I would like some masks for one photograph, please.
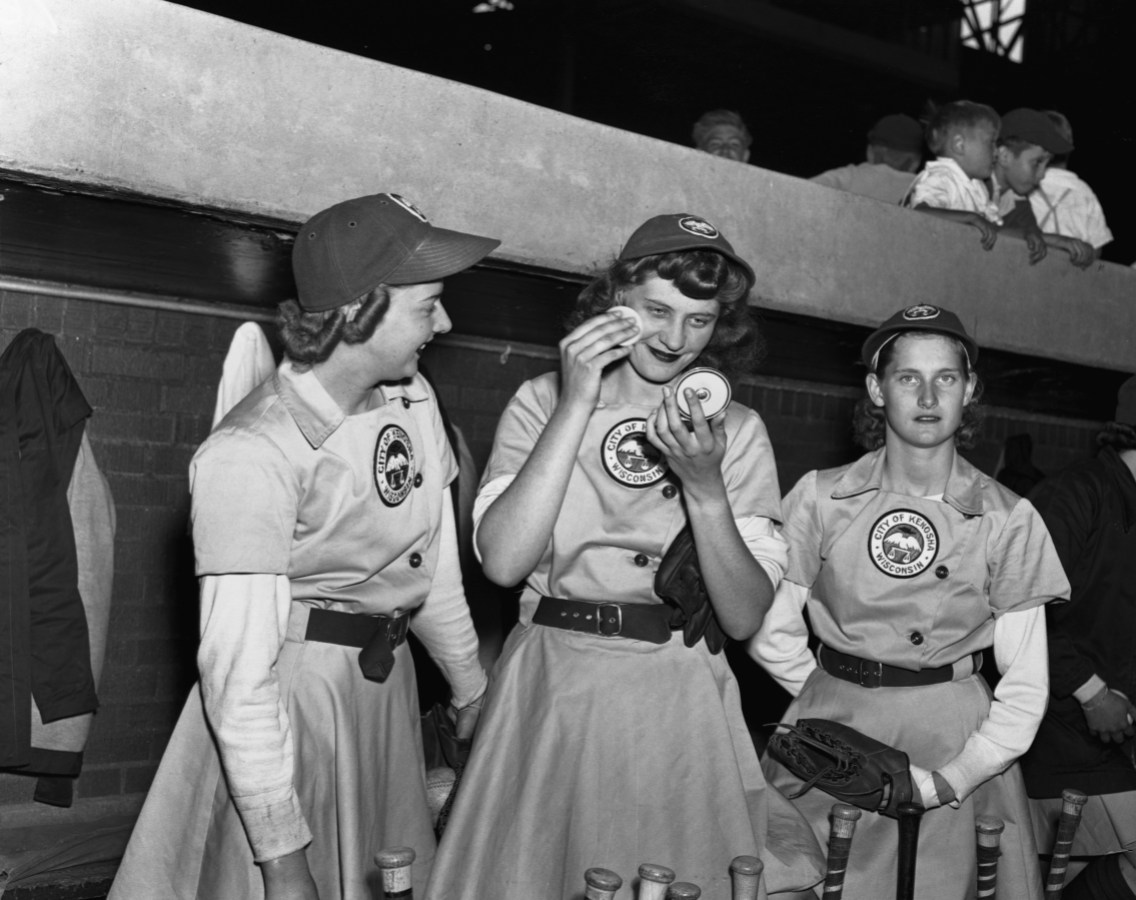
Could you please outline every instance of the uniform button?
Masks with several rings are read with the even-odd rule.
[[[413,484],[416,489],[421,486],[423,481],[423,477],[421,473],[415,475]]]
[[[677,495],[678,491],[677,487],[672,484],[667,484],[662,490],[663,497],[667,499],[672,499]]]
[[[647,556],[642,553],[638,553],[634,558],[634,562],[636,566],[640,567],[644,567],[648,565],[649,560]]]
[[[920,645],[924,642],[924,637],[919,631],[915,631],[910,634],[909,639],[912,644],[917,646]]]
[[[949,569],[945,565],[941,565],[935,568],[935,575],[940,579],[944,579],[948,577],[949,573]]]
[[[411,401],[407,398],[403,397],[402,400],[402,404],[405,409],[409,409],[411,405]]]
[[[422,558],[421,553],[415,552],[410,555],[409,559],[409,563],[412,568],[417,568],[421,566],[422,562]]]

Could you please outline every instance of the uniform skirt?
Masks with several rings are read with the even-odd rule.
[[[415,674],[407,644],[398,647],[393,672],[383,685],[363,679],[358,663],[358,650],[329,644],[287,641],[278,661],[281,694],[291,722],[294,746],[296,791],[314,840],[307,849],[307,859],[322,900],[368,900],[381,894],[380,875],[372,860],[376,851],[389,846],[412,846],[417,853],[414,874],[415,890],[422,890],[434,853],[434,839],[427,806]],[[110,895],[115,900],[255,900],[263,897],[263,882],[221,770],[217,750],[204,717],[199,687],[194,688],[179,720],[130,841]]]
[[[625,879],[618,898],[632,898],[638,866],[647,862],[669,866],[680,879],[701,885],[705,900],[730,900],[729,863],[737,854],[758,855],[764,860],[767,884],[782,890],[812,886],[823,876],[823,857],[808,825],[785,798],[766,784],[741,712],[737,684],[723,656],[709,655],[704,643],[688,649],[677,636],[663,645],[523,624],[512,631],[494,672],[490,693],[425,897],[429,900],[575,900],[583,896],[585,869],[598,866],[613,870]]]
[[[991,704],[990,690],[980,675],[938,685],[903,688],[865,688],[843,681],[817,668],[783,718],[793,724],[799,718],[824,718],[844,723],[906,752],[912,764],[930,771],[938,769],[953,758],[985,718]],[[1041,900],[1042,886],[1028,803],[1019,768],[1016,763],[983,784],[956,809],[946,806],[925,812],[920,825],[914,896],[947,900],[969,900],[975,896],[977,880],[975,821],[977,815],[997,816],[1005,823],[998,866],[997,895],[1000,900]],[[895,895],[898,833],[896,820],[865,811],[855,828],[843,894],[844,900],[874,900]],[[812,824],[819,840],[827,841],[833,798],[815,787],[794,801]],[[800,788],[802,782],[766,755],[763,765],[770,782],[790,794]]]

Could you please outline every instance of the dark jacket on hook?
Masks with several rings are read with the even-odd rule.
[[[55,752],[40,760],[30,745],[32,697],[44,723],[93,711],[98,707],[92,674],[87,622],[78,589],[75,542],[66,493],[90,407],[52,337],[32,328],[19,333],[0,357],[0,768],[33,773],[61,774]]]

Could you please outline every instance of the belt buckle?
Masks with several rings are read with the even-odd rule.
[[[600,635],[609,636],[617,636],[621,634],[622,628],[622,608],[617,604],[600,604],[597,609],[597,631]],[[615,616],[615,621],[614,630],[607,630],[606,626],[607,618],[605,613],[610,610],[614,610]]]
[[[883,664],[877,661],[869,660],[861,660],[858,673],[859,685],[868,688],[879,688],[882,684]]]

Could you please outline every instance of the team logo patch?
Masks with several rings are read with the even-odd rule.
[[[876,521],[870,532],[868,546],[871,559],[878,569],[889,576],[899,578],[911,578],[926,570],[936,558],[939,547],[939,537],[933,524],[920,513],[905,508],[887,512]]]
[[[426,216],[420,211],[409,201],[397,194],[391,193],[389,195],[392,200],[419,219],[423,222],[428,222]]]
[[[634,488],[644,488],[659,482],[666,474],[668,469],[662,454],[647,441],[646,434],[646,419],[637,418],[625,420],[613,427],[605,436],[601,450],[604,469],[614,479],[621,484]]]
[[[692,215],[686,215],[678,221],[678,226],[687,232],[704,238],[711,239],[719,238],[719,231],[711,224],[700,217]]]
[[[381,431],[376,444],[374,463],[374,478],[380,498],[385,505],[394,507],[401,504],[407,497],[413,485],[415,470],[415,460],[413,447],[409,437],[402,427],[395,425],[388,425]]]
[[[904,320],[911,321],[921,321],[933,319],[938,317],[940,313],[940,309],[933,305],[925,304],[910,307],[905,310],[903,314]]]

